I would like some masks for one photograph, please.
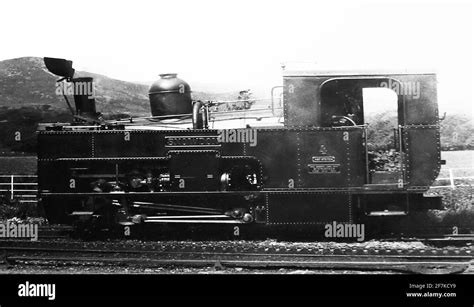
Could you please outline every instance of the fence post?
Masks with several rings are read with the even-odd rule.
[[[449,168],[449,174],[451,186],[452,189],[455,189],[454,178],[453,176],[453,172],[451,168]]]
[[[11,193],[11,200],[15,199],[14,198],[14,175],[11,175],[11,188],[10,193],[11,191],[10,195]]]

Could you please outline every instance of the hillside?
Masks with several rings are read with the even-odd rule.
[[[23,107],[46,108],[56,111],[68,111],[62,96],[56,95],[56,81],[58,77],[48,72],[43,62],[42,58],[32,57],[25,57],[16,59],[0,61],[0,107],[5,107],[9,109],[15,109]],[[105,114],[122,113],[131,113],[139,115],[143,115],[148,114],[149,104],[147,94],[148,86],[112,79],[105,76],[80,71],[76,73],[75,77],[87,76],[91,76],[95,78],[95,85],[97,105],[98,110]]]
[[[0,61],[0,108],[7,109],[17,109],[27,107],[42,110],[48,110],[58,112],[69,112],[62,96],[56,95],[56,81],[58,77],[50,73],[46,68],[42,58],[36,57],[24,57],[15,59]],[[93,77],[97,104],[97,110],[105,115],[120,114],[125,113],[134,116],[150,116],[148,94],[149,85],[129,82],[113,79],[103,75],[81,71],[76,71],[75,77]],[[197,100],[213,100],[220,99],[225,100],[236,99],[238,91],[234,92],[219,94],[199,92],[193,92],[193,98]]]

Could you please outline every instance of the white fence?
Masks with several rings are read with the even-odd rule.
[[[461,180],[468,181],[472,180],[471,185],[473,185],[474,185],[474,168],[470,167],[471,168],[442,168],[439,175],[434,184],[431,188],[433,189],[440,188],[448,188],[455,189],[456,187],[469,186],[471,184],[466,184],[465,182],[458,182]],[[438,184],[444,180],[447,184],[444,185]]]
[[[11,200],[17,200],[23,203],[37,203],[37,194],[38,190],[37,175],[0,175],[0,194],[1,194],[7,197]]]

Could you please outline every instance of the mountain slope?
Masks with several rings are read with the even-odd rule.
[[[47,71],[42,58],[32,57],[24,57],[0,62],[0,107],[14,108],[27,107],[42,107],[47,105],[52,110],[61,110],[68,111],[62,96],[56,94],[56,80],[60,78]],[[97,105],[97,109],[104,114],[123,113],[129,113],[135,115],[145,115],[149,114],[148,87],[144,85],[112,79],[105,76],[80,71],[76,73],[75,77],[80,77],[89,76],[94,77]]]
[[[62,96],[56,94],[56,80],[60,78],[52,74],[46,69],[42,58],[36,57],[25,57],[8,60],[0,61],[0,108],[14,109],[29,107],[45,110],[69,112]],[[149,85],[118,80],[102,75],[81,71],[76,71],[75,77],[93,77],[97,104],[97,110],[105,115],[124,113],[134,116],[150,116],[150,110],[148,96]],[[192,92],[193,100],[232,100],[237,98],[239,91],[219,94],[201,92]],[[70,100],[73,103],[72,96]]]
[[[18,108],[24,106],[33,106],[50,105],[54,108],[62,108],[63,106],[59,98],[55,94],[55,77],[47,71],[41,58],[17,58],[19,59],[6,60],[0,62],[0,106],[12,108]]]

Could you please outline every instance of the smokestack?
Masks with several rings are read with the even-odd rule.
[[[54,74],[61,77],[57,82],[67,81],[72,83],[76,111],[75,114],[70,105],[66,95],[63,93],[65,100],[73,115],[80,116],[87,121],[91,120],[95,121],[99,119],[100,113],[96,113],[96,107],[94,93],[93,78],[89,77],[73,78],[75,71],[72,66],[73,62],[65,59],[44,57],[44,62],[47,69]]]
[[[98,115],[96,111],[96,105],[94,95],[93,78],[89,77],[82,77],[80,78],[75,78],[71,80],[73,85],[74,91],[74,98],[76,111],[76,115],[97,119]]]

